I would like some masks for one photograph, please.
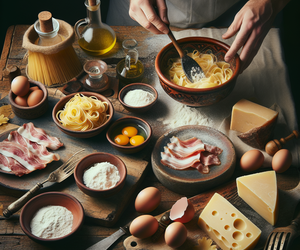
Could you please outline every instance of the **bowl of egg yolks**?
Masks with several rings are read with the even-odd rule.
[[[132,154],[137,152],[145,148],[145,147],[149,142],[152,135],[152,129],[148,122],[140,118],[131,116],[126,116],[115,121],[109,128],[106,134],[107,139],[112,146],[120,152],[128,154]]]

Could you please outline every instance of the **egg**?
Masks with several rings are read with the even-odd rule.
[[[35,90],[39,90],[40,88],[37,86],[32,86],[34,87],[30,87],[29,91],[30,89],[30,93],[31,92]]]
[[[185,226],[180,222],[174,222],[169,225],[166,228],[164,237],[165,239],[165,243],[169,246],[173,248],[177,248],[181,246],[186,240],[187,236],[187,230]]]
[[[119,145],[122,145],[123,146],[128,144],[129,143],[129,139],[128,136],[121,134],[119,135],[118,135],[114,138],[114,142]]]
[[[39,89],[40,90],[35,90],[30,93],[27,99],[27,103],[29,107],[34,106],[41,102],[44,96],[44,95],[43,91]]]
[[[133,146],[137,146],[141,144],[145,141],[144,137],[140,135],[136,135],[130,138],[130,144]]]
[[[132,137],[136,135],[137,135],[138,131],[135,127],[129,126],[122,129],[122,134],[128,136],[128,137]]]
[[[280,149],[282,150],[277,151],[273,157],[272,160],[272,166],[273,170],[277,173],[282,173],[286,171],[291,166],[292,162],[292,156],[289,150],[285,149]]]
[[[28,107],[27,100],[27,96],[16,96],[16,99],[15,97],[14,101],[16,104],[24,107]]]
[[[14,78],[11,83],[11,90],[15,95],[20,96],[24,96],[28,93],[30,88],[30,84],[27,78],[28,77],[22,76],[18,76]]]
[[[260,151],[256,149],[252,149],[243,154],[243,155],[240,160],[240,168],[246,172],[251,172],[256,170],[261,167],[264,162],[264,156],[261,151]]]
[[[135,208],[137,212],[143,213],[147,213],[151,212],[158,207],[159,204],[161,200],[161,194],[159,190],[157,188],[153,187],[147,187],[139,192],[135,200]]]
[[[194,206],[193,205],[186,197],[183,197],[177,201],[176,202],[172,207],[170,211],[170,219],[177,222],[186,223],[192,220],[194,216],[195,212]]]
[[[138,238],[142,238],[141,239],[150,237],[151,236],[157,231],[159,225],[157,219],[150,215],[141,215],[133,220],[130,225],[129,230],[131,234]]]

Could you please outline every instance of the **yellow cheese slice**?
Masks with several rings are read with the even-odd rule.
[[[237,185],[238,195],[250,206],[259,214],[272,225],[275,225],[278,215],[278,193],[276,175],[275,171],[267,171],[264,172],[243,176],[236,179]]]
[[[215,193],[201,213],[198,220],[198,224],[202,230],[203,230],[215,241],[218,246],[224,250],[249,250],[254,248],[257,243],[259,239],[261,234],[261,230],[255,225],[237,209],[229,202],[223,197],[217,193]]]
[[[244,99],[242,99],[234,105],[232,109],[230,129],[233,130],[244,133],[254,128],[265,126],[272,123],[276,122],[277,116],[278,116],[278,112],[260,105]]]

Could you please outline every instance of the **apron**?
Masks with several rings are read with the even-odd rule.
[[[171,26],[182,28],[200,28],[220,18],[220,24],[216,23],[215,25],[226,27],[230,25],[235,15],[247,0],[244,0],[172,0],[166,0],[168,11],[168,16]],[[106,23],[109,25],[123,26],[121,25],[136,26],[140,25],[129,17],[129,4],[130,0],[110,0],[110,1]],[[243,4],[235,4],[239,2]]]

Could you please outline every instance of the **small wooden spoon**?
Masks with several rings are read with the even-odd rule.
[[[179,44],[175,38],[171,30],[169,28],[169,32],[168,35],[177,51],[178,52],[181,59],[182,67],[186,76],[190,82],[198,81],[202,78],[206,76],[205,75],[202,69],[196,61],[192,58],[186,54],[184,52],[181,48]]]

